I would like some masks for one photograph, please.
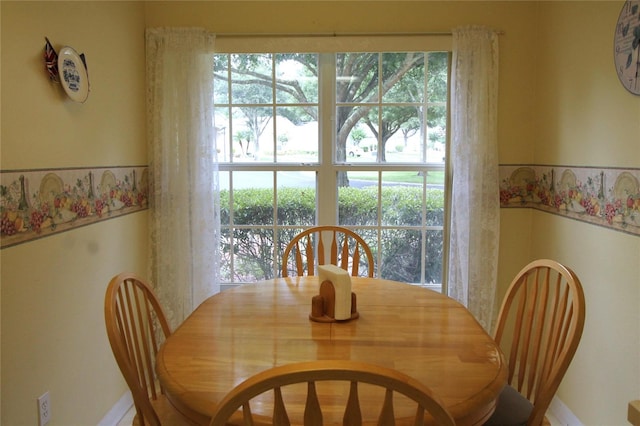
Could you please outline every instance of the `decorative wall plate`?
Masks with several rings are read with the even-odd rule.
[[[58,71],[60,75],[60,81],[64,90],[73,101],[83,103],[88,98],[89,90],[89,84],[88,73],[86,65],[81,56],[72,48],[67,46],[62,48],[58,54]]]

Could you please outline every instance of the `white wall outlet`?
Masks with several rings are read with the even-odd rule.
[[[37,399],[38,406],[39,426],[44,426],[50,422],[51,418],[51,405],[50,403],[49,392],[47,391]]]

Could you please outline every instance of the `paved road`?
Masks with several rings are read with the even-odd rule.
[[[272,172],[234,172],[234,188],[238,189],[243,188],[271,188],[273,185],[273,176]],[[289,172],[278,172],[278,179],[279,186],[294,187],[311,188],[315,187],[315,177],[313,172],[302,172],[293,171]],[[377,185],[377,182],[372,180],[365,180],[349,179],[350,187],[361,188]],[[221,173],[220,178],[220,188],[228,188],[229,184],[226,173]],[[417,186],[420,184],[408,183],[402,183],[386,182],[382,185],[392,185]],[[429,184],[428,188],[436,188],[443,189],[443,185],[439,184]]]

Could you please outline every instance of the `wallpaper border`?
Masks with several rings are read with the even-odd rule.
[[[0,250],[12,246],[147,209],[149,192],[148,166],[117,166],[113,167],[92,167],[0,171]]]
[[[117,217],[148,209],[149,189],[148,166],[94,167],[0,171],[0,250],[5,248]],[[640,237],[640,168],[595,167],[519,164],[501,164],[499,168],[501,208],[531,208]]]
[[[505,164],[499,166],[500,186],[500,204],[502,208],[531,208],[577,220],[633,235],[640,236],[640,168],[596,167],[583,167],[555,165]]]

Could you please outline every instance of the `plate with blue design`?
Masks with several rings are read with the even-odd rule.
[[[88,73],[85,61],[82,55],[78,54],[72,47],[64,46],[58,54],[58,70],[60,78],[60,82],[69,98],[76,102],[83,103],[88,98],[89,90],[89,84]]]

